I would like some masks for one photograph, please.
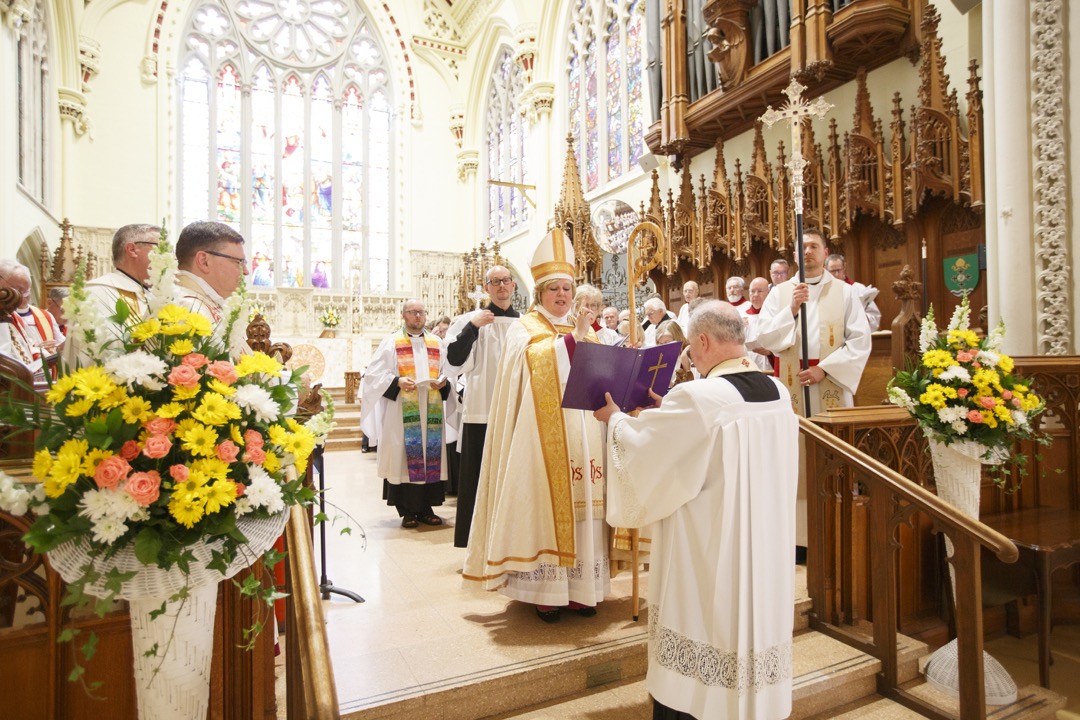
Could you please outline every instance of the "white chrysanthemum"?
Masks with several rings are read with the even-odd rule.
[[[1019,428],[1027,428],[1029,424],[1029,418],[1023,411],[1014,409],[1011,412],[1014,422]]]
[[[85,493],[79,504],[81,509],[79,514],[90,519],[94,524],[109,520],[115,520],[122,523],[138,513],[141,509],[137,502],[126,493],[121,491],[105,489],[92,489]]]
[[[971,377],[969,371],[960,365],[955,365],[945,369],[937,379],[942,382],[954,380],[959,380],[966,383],[971,381]]]
[[[109,360],[105,365],[105,370],[119,382],[125,384],[130,390],[136,384],[152,391],[162,390],[166,384],[162,378],[153,376],[164,376],[168,371],[168,367],[164,360],[142,350],[135,351]]]
[[[280,487],[268,473],[260,467],[255,465],[249,465],[249,481],[243,497],[247,499],[253,507],[262,507],[271,513],[281,512],[285,507]]]
[[[241,407],[255,414],[256,420],[263,422],[274,422],[280,417],[280,408],[267,390],[260,386],[252,384],[236,386],[236,394],[232,396],[232,400]]]
[[[25,488],[22,483],[18,483],[5,473],[0,472],[0,509],[15,516],[21,516],[27,513],[32,496],[30,491]]]
[[[958,420],[963,419],[966,415],[966,408],[962,407],[956,407],[948,406],[937,410],[938,418],[944,423],[952,423]]]
[[[111,517],[106,517],[99,521],[93,523],[92,528],[93,539],[101,543],[108,545],[112,544],[127,532],[127,526],[122,520]]]
[[[923,319],[920,326],[920,332],[919,347],[920,353],[924,353],[929,350],[933,342],[938,337],[938,333],[932,305]]]
[[[69,334],[73,342],[77,342],[80,350],[80,360],[88,359],[93,362],[99,362],[106,349],[106,345],[112,338],[111,334],[102,330],[104,321],[98,308],[97,303],[89,300],[85,288],[85,264],[80,264],[76,271],[75,281],[72,286],[69,296],[63,300],[62,305],[68,322]]]
[[[1000,356],[996,353],[984,351],[979,351],[975,359],[980,363],[989,368],[993,368],[997,367],[1000,361]]]
[[[49,514],[51,508],[48,502],[42,485],[39,484],[34,486],[34,489],[31,494],[32,500],[32,506],[31,508],[35,515],[42,516]]]
[[[890,402],[904,408],[909,411],[914,412],[915,408],[915,404],[910,396],[903,389],[896,387],[891,387],[887,389]]]
[[[968,425],[966,421],[961,419],[957,419],[951,423],[951,427],[955,433],[959,435],[963,435],[967,433],[968,429]]]
[[[222,338],[234,361],[238,360],[240,355],[247,347],[246,324],[239,319],[249,315],[246,283],[242,277],[236,291],[227,299],[223,309],[224,313],[225,324]]]
[[[235,515],[238,517],[245,515],[253,511],[254,508],[247,497],[241,497],[235,501],[234,508]]]
[[[1000,348],[1005,336],[1005,323],[1003,319],[999,323],[997,327],[993,329],[987,338],[986,344],[988,349],[993,352],[1000,352]]]

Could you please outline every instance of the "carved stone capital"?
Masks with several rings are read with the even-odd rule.
[[[465,182],[470,175],[475,175],[480,165],[479,151],[475,150],[464,150],[459,152],[457,156],[458,174],[459,182]]]
[[[464,126],[465,122],[465,117],[464,106],[460,105],[452,105],[449,109],[449,129],[455,140],[458,150],[462,148]]]
[[[58,92],[59,98],[58,102],[61,120],[71,122],[77,135],[81,136],[90,130],[90,121],[86,111],[87,104],[85,97],[81,92],[67,88],[59,88]]]
[[[100,46],[98,42],[85,36],[80,36],[79,41],[79,56],[81,80],[81,88],[83,92],[90,92],[90,81],[95,77],[99,70],[100,66]]]
[[[34,0],[0,0],[0,16],[3,16],[9,27],[16,29],[20,28],[30,23],[33,18],[34,4]]]
[[[528,85],[518,98],[520,111],[530,125],[535,124],[541,115],[549,114],[553,108],[555,97],[555,88],[553,83],[547,82],[539,82]]]
[[[520,26],[516,29],[514,42],[515,48],[513,60],[518,66],[522,74],[523,83],[526,87],[532,83],[537,49],[537,26],[531,22]]]

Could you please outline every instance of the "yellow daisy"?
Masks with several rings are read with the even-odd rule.
[[[178,435],[182,441],[182,448],[196,456],[211,457],[216,456],[216,446],[218,439],[218,434],[214,429],[198,424]]]

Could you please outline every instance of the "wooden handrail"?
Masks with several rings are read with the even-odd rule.
[[[931,517],[935,527],[953,542],[952,562],[955,575],[955,611],[959,673],[959,719],[964,720],[986,720],[982,637],[983,633],[980,545],[990,549],[1002,562],[1015,562],[1019,551],[1009,539],[976,520],[963,515],[941,499],[870,456],[801,417],[800,430],[807,438],[831,451],[864,480],[870,500],[869,546],[871,561],[870,581],[873,617],[873,635],[871,643],[812,614],[811,626],[876,657],[882,665],[877,677],[878,693],[932,718],[947,720],[955,717],[901,687],[898,653],[897,620],[899,598],[896,525],[905,512],[916,510]],[[808,549],[808,587],[815,610],[824,605],[826,547],[834,541],[827,519],[816,509],[807,511],[813,541]],[[822,478],[817,477],[816,466],[807,461],[807,498],[824,497]],[[850,528],[851,492],[841,491],[840,495],[842,532],[841,547],[849,537],[843,537]],[[808,444],[808,458],[815,457]],[[841,548],[841,564],[846,562]],[[840,572],[841,582],[848,573]]]
[[[286,527],[286,539],[288,551],[287,565],[290,589],[286,655],[286,669],[288,690],[287,715],[290,720],[302,717],[308,720],[334,720],[340,716],[337,694],[314,561],[310,520],[307,511],[296,507],[291,514]],[[302,697],[294,697],[297,689]]]
[[[906,478],[874,458],[838,438],[807,419],[799,417],[800,429],[819,443],[839,454],[851,464],[874,476],[887,485],[889,490],[906,501],[918,506],[920,510],[943,524],[953,526],[993,552],[1002,562],[1011,563],[1018,559],[1018,550],[1011,540],[975,519],[961,513],[954,507],[926,489]]]

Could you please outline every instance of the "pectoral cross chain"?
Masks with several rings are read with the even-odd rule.
[[[668,363],[663,363],[663,354],[661,353],[657,360],[657,364],[647,369],[653,373],[650,383],[649,390],[652,392],[659,370],[668,367]]]

